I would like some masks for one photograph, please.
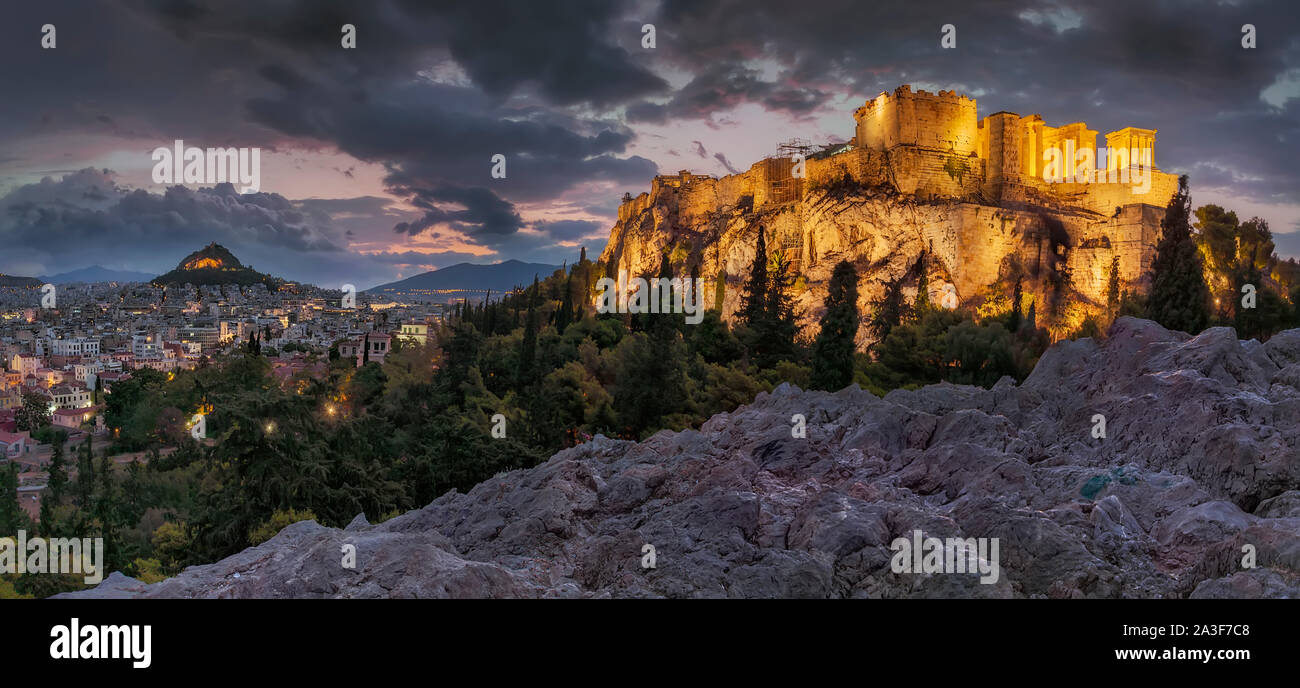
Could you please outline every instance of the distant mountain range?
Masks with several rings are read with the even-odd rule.
[[[110,269],[97,265],[36,278],[0,274],[0,287],[38,288],[45,283],[59,284],[116,282],[123,283],[152,283],[160,286],[237,284],[245,286],[260,282],[273,289],[284,280],[255,271],[244,264],[225,247],[213,243],[183,258],[175,269],[158,276],[136,271]],[[460,263],[368,289],[364,293],[375,294],[402,294],[407,292],[449,290],[507,292],[518,286],[529,286],[535,277],[544,278],[559,270],[561,266],[538,263],[528,263],[512,259],[496,264]]]
[[[227,249],[214,242],[200,250],[188,255],[178,264],[177,268],[152,280],[154,284],[161,286],[177,286],[186,284],[201,285],[225,285],[234,284],[246,286],[261,282],[271,289],[276,288],[283,280],[256,271],[244,265]]]
[[[78,283],[112,282],[127,283],[133,282],[140,283],[148,282],[154,278],[154,274],[123,270],[108,269],[98,265],[88,267],[38,278],[45,283],[61,284]]]
[[[373,295],[382,293],[395,294],[426,290],[491,290],[498,293],[506,292],[517,286],[529,286],[535,277],[543,279],[558,270],[560,266],[536,263],[527,263],[513,259],[494,264],[481,264],[461,263],[417,275],[398,281],[370,288],[364,292]]]

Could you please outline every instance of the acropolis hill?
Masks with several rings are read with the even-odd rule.
[[[1144,289],[1165,207],[1178,188],[1176,177],[1153,168],[1156,130],[1130,127],[1106,134],[1104,161],[1098,159],[1097,132],[1080,121],[1053,128],[1040,116],[998,112],[978,120],[975,100],[949,91],[934,94],[904,86],[869,100],[854,112],[854,133],[848,143],[819,148],[786,144],[778,154],[756,162],[747,171],[718,178],[686,172],[654,178],[650,192],[625,196],[601,259],[608,274],[656,275],[666,253],[677,275],[697,274],[715,283],[724,317],[730,318],[739,308],[741,289],[753,259],[760,225],[765,227],[769,255],[780,252],[796,276],[796,299],[804,328],[816,327],[831,270],[841,259],[851,260],[859,269],[862,312],[880,297],[887,282],[903,278],[905,298],[915,298],[918,259],[924,252],[931,302],[940,303],[945,291],[954,289],[962,305],[989,310],[1008,303],[1015,280],[1021,279],[1026,308],[1034,301],[1038,323],[1061,335],[1104,306],[1112,258],[1117,257],[1122,288]],[[1147,162],[1149,189],[1137,184],[1048,180],[1056,173],[1044,161],[1044,152],[1054,150],[1099,163],[1099,173],[1139,180],[1137,162]],[[801,179],[794,153],[807,157]],[[867,344],[865,331],[859,332],[859,345]]]

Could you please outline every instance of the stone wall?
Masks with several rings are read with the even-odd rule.
[[[874,99],[868,101],[855,112],[855,138],[857,146],[873,150],[887,150],[899,145],[920,146],[967,155],[975,150],[977,138],[976,103],[973,99],[947,91],[932,94],[924,90],[913,93],[907,84],[897,88],[893,94],[882,93]]]

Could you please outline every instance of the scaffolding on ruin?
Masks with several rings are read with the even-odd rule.
[[[805,139],[796,137],[783,142],[778,145],[778,157],[789,159],[796,154],[803,155],[806,159],[815,147]]]
[[[763,204],[782,204],[794,202],[800,198],[803,185],[803,179],[793,177],[794,161],[789,157],[773,157],[765,159],[765,175],[767,190],[767,196]]]
[[[793,138],[778,145],[778,155],[764,159],[766,190],[765,206],[778,206],[793,203],[796,220],[794,230],[781,233],[781,237],[775,239],[773,248],[777,250],[790,273],[797,275],[801,266],[803,235],[802,206],[796,203],[802,198],[805,178],[793,176],[793,170],[796,163],[795,156],[800,155],[805,162],[809,154],[815,147],[804,139]]]

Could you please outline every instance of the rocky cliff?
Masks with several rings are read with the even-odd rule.
[[[1097,597],[1299,597],[1300,579],[1300,329],[1283,333],[1264,343],[1237,340],[1232,330],[1218,327],[1193,338],[1142,320],[1121,318],[1104,344],[1087,339],[1052,346],[1023,385],[1005,379],[990,390],[944,384],[877,397],[853,387],[834,394],[780,387],[736,411],[711,418],[699,431],[662,432],[642,443],[598,439],[558,454],[539,467],[497,476],[465,494],[449,493],[425,507],[374,526],[359,517],[343,531],[301,521],[258,547],[149,586],[115,573],[96,589],[72,595],[90,597]],[[991,585],[970,574],[900,574],[892,572],[890,542],[920,529],[929,537],[999,538],[1001,577]],[[791,436],[793,415],[807,418],[806,439]],[[356,568],[340,565],[345,544],[356,545]],[[643,569],[643,545],[654,545],[657,566]],[[1105,437],[1094,436],[1096,413],[1105,416]],[[1246,551],[1253,551],[1254,567],[1242,567]]]
[[[948,291],[960,306],[974,309],[1002,303],[987,313],[1006,312],[1016,279],[1022,280],[1026,310],[1035,302],[1038,323],[1059,337],[1074,331],[1086,316],[1099,313],[1105,304],[1112,261],[1116,261],[1121,289],[1144,290],[1164,207],[1134,203],[1104,214],[1073,204],[1068,197],[1034,194],[1034,202],[982,202],[975,193],[953,198],[900,192],[894,181],[874,185],[834,176],[834,169],[818,169],[790,202],[757,204],[751,190],[762,191],[764,182],[739,175],[718,180],[693,177],[677,186],[657,182],[651,192],[624,202],[600,260],[612,278],[622,269],[632,276],[658,276],[663,255],[669,257],[675,275],[697,275],[714,287],[707,302],[729,318],[740,309],[742,290],[753,263],[760,226],[764,228],[769,257],[783,256],[795,281],[793,292],[804,333],[815,336],[831,272],[840,260],[848,260],[859,270],[859,311],[869,314],[889,283],[901,279],[906,301],[915,299],[918,282],[915,266],[924,251],[931,303],[942,304]],[[870,344],[865,327],[858,334],[859,349]]]

